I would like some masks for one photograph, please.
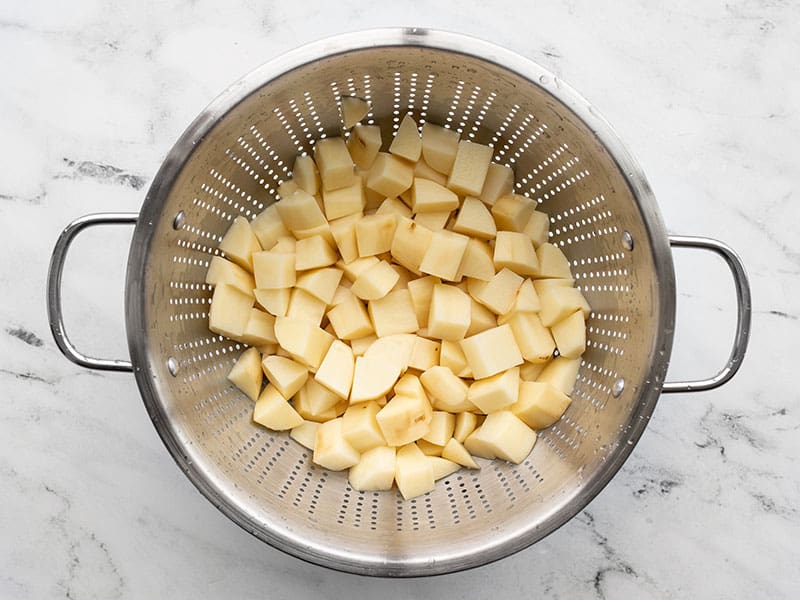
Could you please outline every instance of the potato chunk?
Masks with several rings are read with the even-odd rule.
[[[462,259],[469,241],[468,237],[448,230],[434,231],[430,243],[419,268],[422,272],[440,277],[447,280],[455,280]]]
[[[391,291],[399,279],[399,275],[388,262],[382,260],[367,269],[358,276],[350,289],[354,295],[363,300],[376,300],[384,297]]]
[[[385,197],[396,197],[411,187],[413,180],[413,167],[402,159],[387,153],[378,153],[370,169],[366,184],[368,188],[380,193]]]
[[[376,334],[379,338],[389,335],[403,333],[415,333],[419,327],[409,291],[405,288],[391,292],[380,299],[368,301],[368,311]]]
[[[226,378],[252,400],[256,401],[261,391],[261,387],[263,379],[263,373],[261,367],[261,357],[259,351],[255,348],[247,348],[239,357]]]
[[[362,454],[358,463],[350,468],[348,475],[349,482],[354,489],[361,491],[381,491],[391,489],[394,480],[396,467],[396,449],[392,447],[379,446],[366,451]]]
[[[573,359],[562,357],[557,357],[548,363],[537,378],[537,381],[543,383],[549,383],[565,394],[571,394],[577,378],[581,361],[580,357]]]
[[[524,381],[520,384],[519,399],[510,409],[513,413],[533,429],[542,429],[548,427],[559,420],[571,402],[569,397],[549,383],[531,382]]]
[[[495,238],[497,230],[494,220],[491,214],[484,203],[477,199],[472,197],[466,197],[462,204],[453,226],[453,230],[459,233],[487,240]]]
[[[433,181],[417,177],[414,180],[411,190],[411,208],[414,213],[425,213],[447,211],[451,211],[459,208],[459,199],[456,193]]]
[[[410,443],[424,436],[430,429],[433,412],[429,402],[423,395],[408,396],[397,393],[377,414],[376,418],[384,438],[389,445],[400,446]]]
[[[332,335],[310,322],[300,319],[285,317],[276,317],[275,332],[279,345],[300,362],[313,370],[317,370],[334,339]]]
[[[410,114],[406,114],[401,122],[393,140],[389,148],[390,153],[413,162],[419,160],[422,149],[422,141],[415,121]]]
[[[471,454],[488,458],[500,458],[517,464],[522,462],[530,453],[536,441],[536,433],[510,411],[505,410],[489,414],[482,425],[466,438],[464,446]]]
[[[255,403],[253,415],[253,421],[275,431],[281,431],[295,428],[304,422],[303,418],[296,412],[280,392],[272,385],[267,385]]]
[[[367,100],[354,96],[342,96],[340,99],[340,110],[343,124],[346,129],[350,129],[365,117],[370,112],[370,105]]]
[[[551,329],[553,338],[561,356],[568,358],[578,358],[586,349],[586,330],[585,319],[582,311],[577,311],[568,317],[552,325]]]
[[[333,265],[338,259],[337,254],[319,234],[315,236],[298,240],[296,245],[295,270],[300,271],[315,269]]]
[[[459,412],[456,416],[456,420],[453,434],[453,438],[462,444],[468,435],[474,431],[478,425],[478,419],[477,415],[471,412]]]
[[[460,343],[471,369],[476,379],[481,379],[489,377],[502,371],[523,364],[523,359],[511,329],[508,325],[501,325],[464,339]]]
[[[391,256],[397,263],[414,272],[418,271],[432,240],[432,231],[407,217],[397,217],[396,226],[390,247]]]
[[[457,155],[459,144],[459,134],[455,131],[426,122],[423,126],[422,131],[422,154],[426,163],[435,170],[446,175],[450,174]]]
[[[255,275],[255,282],[258,289],[268,289],[291,288],[296,283],[296,254],[288,254],[271,251],[261,251],[253,254],[253,264]]]
[[[572,278],[568,259],[558,247],[552,244],[544,243],[539,246],[536,251],[539,264],[539,278],[573,279]]]
[[[543,324],[549,327],[566,318],[576,311],[582,311],[584,316],[588,316],[591,310],[585,298],[579,289],[568,287],[554,286],[544,291],[540,295],[541,307],[541,319]]]
[[[322,192],[323,204],[326,216],[329,221],[346,216],[354,214],[359,214],[364,210],[365,200],[362,178],[356,177],[351,185],[333,190],[327,190]]]
[[[434,407],[438,410],[453,412],[461,412],[477,409],[467,398],[468,387],[464,381],[453,373],[448,367],[434,366],[423,373],[420,377],[420,381],[432,399]]]
[[[395,231],[397,220],[394,214],[376,214],[364,217],[356,223],[356,237],[358,252],[360,257],[371,256],[384,253],[390,250]]]
[[[506,313],[510,310],[516,297],[517,292],[523,282],[523,278],[507,268],[503,268],[487,282],[474,279],[468,279],[468,293],[476,300],[498,315]]]
[[[215,287],[209,312],[209,329],[215,333],[236,339],[240,337],[244,332],[248,322],[254,301],[253,297],[243,293],[234,286],[222,283]]]
[[[347,145],[349,151],[353,161],[361,169],[368,170],[373,165],[374,161],[380,150],[382,143],[380,127],[375,125],[357,125],[351,132]]]
[[[248,271],[253,271],[251,255],[262,250],[261,246],[247,219],[241,216],[235,218],[219,245],[219,249],[225,253],[226,257]]]
[[[327,315],[337,337],[343,340],[351,340],[368,336],[374,332],[373,326],[366,309],[363,303],[354,295],[350,293],[349,297],[329,310]]]
[[[467,141],[460,141],[454,163],[448,179],[447,187],[461,195],[478,197],[481,193],[492,156],[492,149],[487,146]]]
[[[318,422],[310,421],[304,421],[304,422],[291,430],[289,435],[293,439],[306,448],[313,451],[316,440],[316,435],[319,424]]]
[[[499,198],[513,192],[514,174],[511,167],[495,163],[491,163],[488,168],[483,188],[480,194],[480,200],[490,206],[494,205]]]
[[[523,231],[535,209],[535,202],[525,196],[514,194],[509,194],[499,198],[491,209],[492,214],[495,220],[498,230],[502,230],[518,232]]]
[[[296,394],[305,383],[308,377],[308,371],[306,367],[288,358],[277,356],[266,356],[262,362],[262,367],[265,374],[270,383],[277,389],[284,398],[289,399]]]
[[[462,443],[455,438],[450,438],[446,443],[442,451],[442,457],[454,462],[459,465],[472,469],[479,469],[480,467],[462,444]]]
[[[319,269],[306,271],[296,277],[295,288],[305,291],[316,298],[327,304],[331,303],[342,277],[342,271],[336,268],[321,268]]]
[[[318,140],[314,146],[314,158],[321,177],[323,190],[334,190],[347,187],[353,184],[355,178],[354,169],[354,164],[347,148],[345,141],[340,137],[332,137]]]
[[[317,194],[320,190],[320,174],[314,161],[309,155],[299,155],[295,160],[292,170],[292,179],[299,187],[312,196]]]
[[[342,432],[346,441],[361,454],[375,447],[387,445],[377,421],[376,416],[382,408],[374,401],[369,401],[349,406],[342,417]]]
[[[470,324],[471,311],[470,306],[470,297],[455,286],[443,284],[435,284],[433,288],[428,319],[428,331],[432,336],[446,340],[456,340],[463,339]]]
[[[271,249],[280,237],[289,236],[291,233],[284,224],[278,212],[278,207],[276,202],[266,207],[260,214],[255,217],[251,223],[251,227],[262,249],[268,250]]]
[[[519,312],[514,314],[507,320],[522,355],[525,360],[532,363],[544,363],[550,360],[556,347],[554,340],[549,330],[544,326],[537,313],[525,313]]]
[[[444,446],[452,437],[455,425],[455,415],[446,411],[433,411],[428,432],[422,436],[422,439],[439,446]]]
[[[508,231],[498,231],[496,237],[493,260],[496,270],[508,268],[520,275],[536,275],[540,272],[536,252],[531,241],[525,234]]]
[[[344,439],[342,427],[343,418],[339,417],[323,423],[318,427],[313,455],[313,460],[316,464],[333,471],[339,471],[349,468],[358,463],[361,455]]]
[[[481,412],[487,414],[508,408],[516,402],[518,398],[520,383],[519,368],[515,367],[490,377],[473,382],[468,391],[468,400],[474,404]]]
[[[432,464],[414,443],[403,446],[397,450],[395,478],[399,489],[405,499],[410,499],[428,492],[434,489],[435,483]]]
[[[487,282],[491,280],[496,274],[493,259],[493,252],[489,244],[482,240],[470,238],[461,261],[457,275],[457,279],[462,276]]]
[[[354,372],[354,357],[351,347],[339,340],[334,340],[327,352],[314,377],[318,382],[344,399],[349,398]]]

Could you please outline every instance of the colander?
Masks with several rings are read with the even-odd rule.
[[[236,82],[199,115],[168,154],[150,188],[139,214],[90,214],[68,225],[55,246],[49,274],[48,306],[51,325],[58,347],[71,360],[91,369],[133,371],[151,419],[172,457],[200,491],[233,521],[262,540],[297,557],[343,571],[380,576],[420,576],[456,571],[497,560],[538,541],[577,514],[618,471],[644,430],[661,392],[684,392],[716,388],[734,375],[746,351],[750,314],[749,288],[742,262],[726,244],[705,238],[668,236],[643,172],[607,123],[586,100],[545,69],[501,47],[460,35],[421,29],[387,29],[343,35],[305,46],[270,62]],[[551,218],[550,239],[567,254],[577,284],[593,307],[587,323],[587,346],[570,408],[557,424],[542,432],[532,454],[520,465],[484,460],[480,471],[462,470],[440,481],[433,492],[406,502],[397,492],[357,492],[348,485],[347,476],[313,466],[309,452],[282,433],[273,433],[251,423],[252,403],[225,379],[242,346],[211,333],[206,325],[212,288],[204,283],[206,267],[234,216],[253,217],[276,199],[276,186],[289,177],[295,155],[311,152],[316,139],[342,133],[338,99],[345,94],[368,98],[373,108],[365,120],[380,126],[386,142],[405,114],[452,128],[468,139],[493,146],[495,161],[514,167],[517,192],[534,199]],[[65,255],[74,236],[90,225],[136,224],[127,265],[126,322],[131,361],[90,358],[77,350],[66,336],[61,311],[60,284]],[[738,301],[738,321],[733,350],[726,366],[712,378],[691,382],[664,382],[672,345],[676,299],[671,244],[719,253],[732,270]]]

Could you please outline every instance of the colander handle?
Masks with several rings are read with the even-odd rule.
[[[747,275],[742,261],[732,248],[720,241],[711,238],[687,236],[670,235],[669,239],[671,247],[694,248],[714,252],[723,258],[730,269],[734,280],[737,298],[737,326],[732,351],[725,366],[713,377],[694,381],[664,382],[662,392],[690,392],[711,390],[721,386],[732,378],[740,368],[747,349],[751,320],[751,294]]]
[[[83,230],[93,226],[104,225],[136,225],[138,213],[101,213],[82,216],[71,223],[63,230],[57,241],[53,251],[48,272],[47,295],[47,305],[50,327],[56,343],[61,352],[71,361],[81,366],[97,370],[120,371],[134,371],[131,361],[93,358],[86,355],[77,350],[68,337],[64,325],[61,298],[61,281],[67,252],[75,237]]]

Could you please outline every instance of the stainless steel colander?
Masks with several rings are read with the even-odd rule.
[[[496,560],[536,542],[578,513],[618,471],[642,433],[661,392],[709,389],[727,381],[736,372],[746,349],[750,315],[749,287],[740,259],[723,243],[703,238],[668,237],[646,178],[607,123],[574,91],[538,65],[493,45],[463,36],[418,29],[390,29],[344,35],[306,46],[268,63],[231,86],[196,119],[172,149],[153,182],[140,213],[89,215],[70,224],[56,243],[49,276],[49,313],[56,342],[69,359],[92,369],[133,370],[152,421],[177,463],[203,494],[236,523],[263,540],[298,557],[333,568],[370,575],[415,576],[456,571]],[[515,168],[518,192],[536,200],[551,217],[551,240],[567,254],[577,283],[592,305],[586,352],[570,408],[560,422],[543,432],[525,463],[483,462],[480,472],[461,471],[439,482],[435,491],[407,502],[396,492],[356,492],[348,485],[346,475],[314,467],[309,452],[282,434],[272,433],[251,423],[252,403],[225,379],[242,346],[210,333],[206,322],[211,290],[204,282],[206,268],[231,220],[239,214],[251,218],[276,199],[276,186],[289,177],[295,155],[310,152],[316,139],[342,133],[338,104],[341,95],[362,96],[373,104],[367,120],[380,126],[387,141],[405,113],[455,129],[462,137],[493,146],[496,160]],[[68,341],[60,312],[60,280],[65,255],[74,236],[86,226],[115,223],[136,224],[128,262],[126,309],[131,362],[86,357]],[[715,251],[727,261],[735,278],[739,310],[734,348],[726,367],[714,377],[698,382],[664,383],[674,331],[675,284],[670,244]]]

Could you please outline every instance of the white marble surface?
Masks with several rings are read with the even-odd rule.
[[[7,2],[0,4],[0,289],[0,598],[296,597],[301,598],[381,597],[722,598],[795,598],[800,591],[800,485],[796,457],[800,451],[800,405],[794,356],[800,331],[800,221],[799,112],[800,5],[786,0],[755,0],[604,3],[563,0],[542,5],[442,0],[434,10],[424,3],[303,2],[77,0],[73,2]],[[63,224],[86,212],[137,210],[160,161],[183,128],[229,82],[262,62],[301,43],[345,30],[406,24],[456,30],[495,41],[540,62],[574,85],[613,123],[647,172],[671,231],[726,239],[742,253],[753,283],[754,313],[750,353],[737,379],[717,392],[663,397],[639,446],[616,478],[581,515],[541,543],[499,563],[462,574],[426,580],[390,581],[363,579],[310,566],[263,545],[225,519],[184,479],[163,447],[145,413],[132,376],[88,372],[61,358],[49,334],[44,305],[45,274],[52,245]],[[66,316],[75,342],[98,355],[126,355],[122,318],[122,271],[130,233],[122,229],[88,233],[76,245],[65,275]],[[732,287],[720,261],[677,254],[681,303],[672,377],[708,374],[724,360],[733,331]]]

